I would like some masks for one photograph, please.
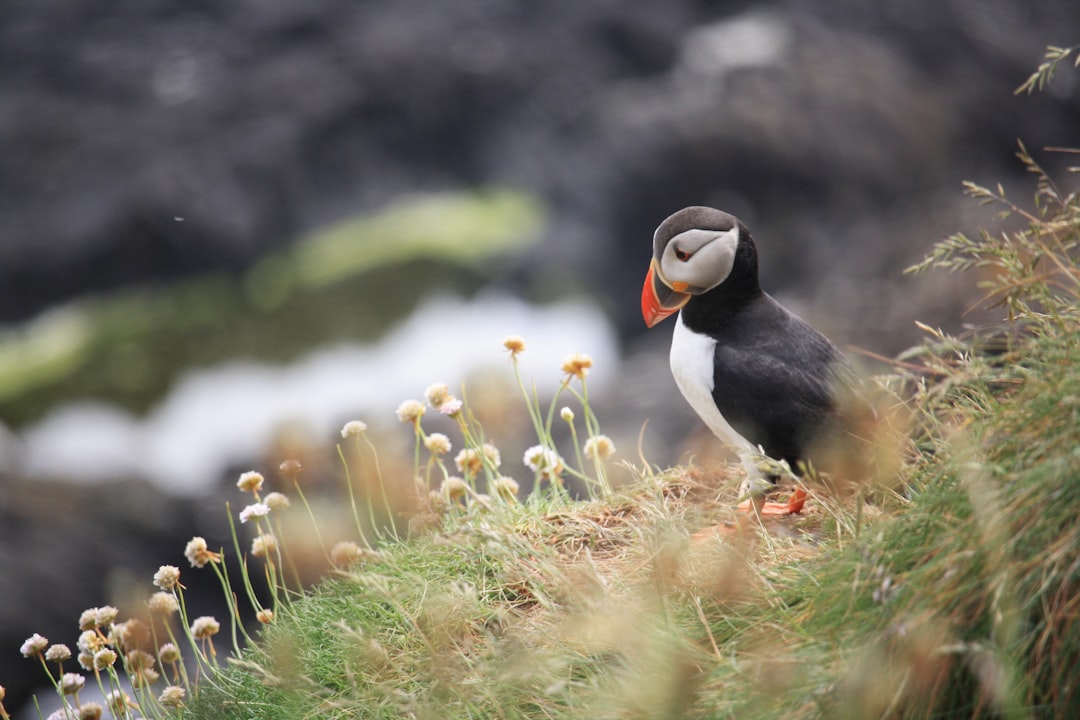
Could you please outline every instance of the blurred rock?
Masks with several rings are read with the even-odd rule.
[[[836,322],[845,338],[888,351],[915,314],[956,302],[915,282],[897,287],[897,271],[965,217],[958,186],[964,177],[991,183],[1021,176],[1011,156],[1017,136],[1036,146],[1074,142],[1080,104],[1068,69],[1046,96],[1014,98],[1011,91],[1033,70],[1047,44],[1072,42],[1059,29],[1080,26],[1080,6],[1066,0],[1038,3],[909,0],[884,6],[839,0],[809,5],[797,2],[519,3],[467,0],[435,6],[415,0],[387,3],[328,0],[210,4],[160,0],[99,5],[85,1],[15,0],[0,7],[0,152],[0,321],[16,321],[80,293],[215,267],[240,267],[301,231],[383,203],[401,192],[481,184],[512,185],[537,191],[555,210],[545,247],[507,283],[536,297],[562,292],[567,269],[599,288],[624,333],[639,332],[635,301],[653,227],[671,211],[691,203],[715,203],[744,216],[760,238],[767,286],[802,299],[810,313]]]

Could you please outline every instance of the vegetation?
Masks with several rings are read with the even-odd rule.
[[[226,361],[246,353],[272,362],[290,360],[311,347],[343,339],[372,340],[409,315],[422,299],[416,286],[466,294],[499,268],[499,259],[513,257],[536,239],[543,221],[542,211],[531,197],[506,191],[432,195],[407,198],[375,215],[355,218],[315,232],[235,273],[212,272],[164,286],[151,284],[77,302],[52,310],[33,322],[0,333],[0,417],[15,426],[37,419],[59,399],[90,398],[107,400],[135,412],[145,411],[160,399],[182,370]],[[327,312],[327,308],[351,308],[351,312]]]
[[[606,476],[610,453],[588,404],[586,356],[568,358],[559,395],[545,408],[519,376],[518,383],[540,444],[525,454],[534,477],[525,499],[465,404],[438,383],[429,388],[426,407],[452,419],[463,449],[449,466],[448,436],[426,430],[423,403],[403,402],[398,417],[415,428],[414,483],[404,492],[383,480],[361,422],[343,428],[346,468],[364,452],[367,481],[349,472],[357,540],[325,551],[336,569],[314,588],[302,589],[280,521],[304,505],[298,465],[281,466],[294,506],[262,494],[262,478],[245,473],[237,485],[256,499],[240,515],[258,529],[249,554],[236,545],[233,559],[195,544],[188,557],[253,605],[263,628],[241,648],[240,606],[231,621],[231,655],[216,651],[212,625],[186,617],[181,584],[162,568],[159,618],[146,626],[186,647],[187,664],[150,663],[178,689],[169,697],[148,683],[135,691],[144,716],[193,719],[406,717],[429,718],[639,717],[1070,718],[1080,715],[1080,523],[1080,194],[1062,191],[1022,146],[1018,157],[1037,178],[1032,206],[1015,203],[998,190],[968,186],[970,195],[1001,210],[1001,231],[948,237],[913,272],[958,272],[973,277],[1004,316],[1000,325],[957,337],[926,325],[926,342],[900,358],[882,384],[911,419],[901,462],[856,488],[813,483],[804,515],[770,522],[734,520],[735,471],[725,467],[658,470],[639,463],[634,483],[612,490]],[[138,678],[141,659],[97,608],[87,620],[87,646],[124,651],[96,672],[107,690],[121,674]],[[63,666],[47,657],[54,647],[31,637],[23,653],[40,660],[64,693]],[[575,461],[566,460],[551,438],[556,421],[572,423]],[[243,558],[244,588],[231,588],[221,565]],[[572,501],[560,480],[573,476],[588,498]],[[512,359],[525,350],[520,338],[506,339]],[[581,414],[556,408],[569,395]],[[114,717],[134,716],[119,704]]]

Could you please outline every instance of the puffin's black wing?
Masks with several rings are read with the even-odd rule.
[[[764,293],[747,312],[739,313],[725,328],[715,347],[713,398],[719,410],[735,429],[753,444],[761,446],[770,457],[787,460],[794,469],[805,456],[806,446],[832,425],[840,392],[849,382],[850,369],[845,358],[829,340]]]

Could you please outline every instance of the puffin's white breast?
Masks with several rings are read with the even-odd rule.
[[[734,448],[742,456],[757,452],[756,448],[733,428],[718,409],[712,396],[714,381],[714,354],[717,341],[707,335],[695,333],[685,326],[680,313],[674,331],[670,355],[670,365],[675,381],[684,397],[699,416],[717,437]]]

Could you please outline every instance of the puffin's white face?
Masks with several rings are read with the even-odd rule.
[[[701,294],[714,288],[726,280],[731,273],[739,240],[739,227],[735,226],[725,231],[690,229],[672,237],[667,244],[659,261],[659,279],[666,285],[676,291],[694,294]]]
[[[712,208],[693,206],[676,212],[663,221],[653,235],[653,255],[642,291],[642,315],[649,328],[676,312],[694,296],[708,292],[725,282],[732,272],[745,228],[734,216]],[[748,234],[745,239],[751,252],[754,248]]]

